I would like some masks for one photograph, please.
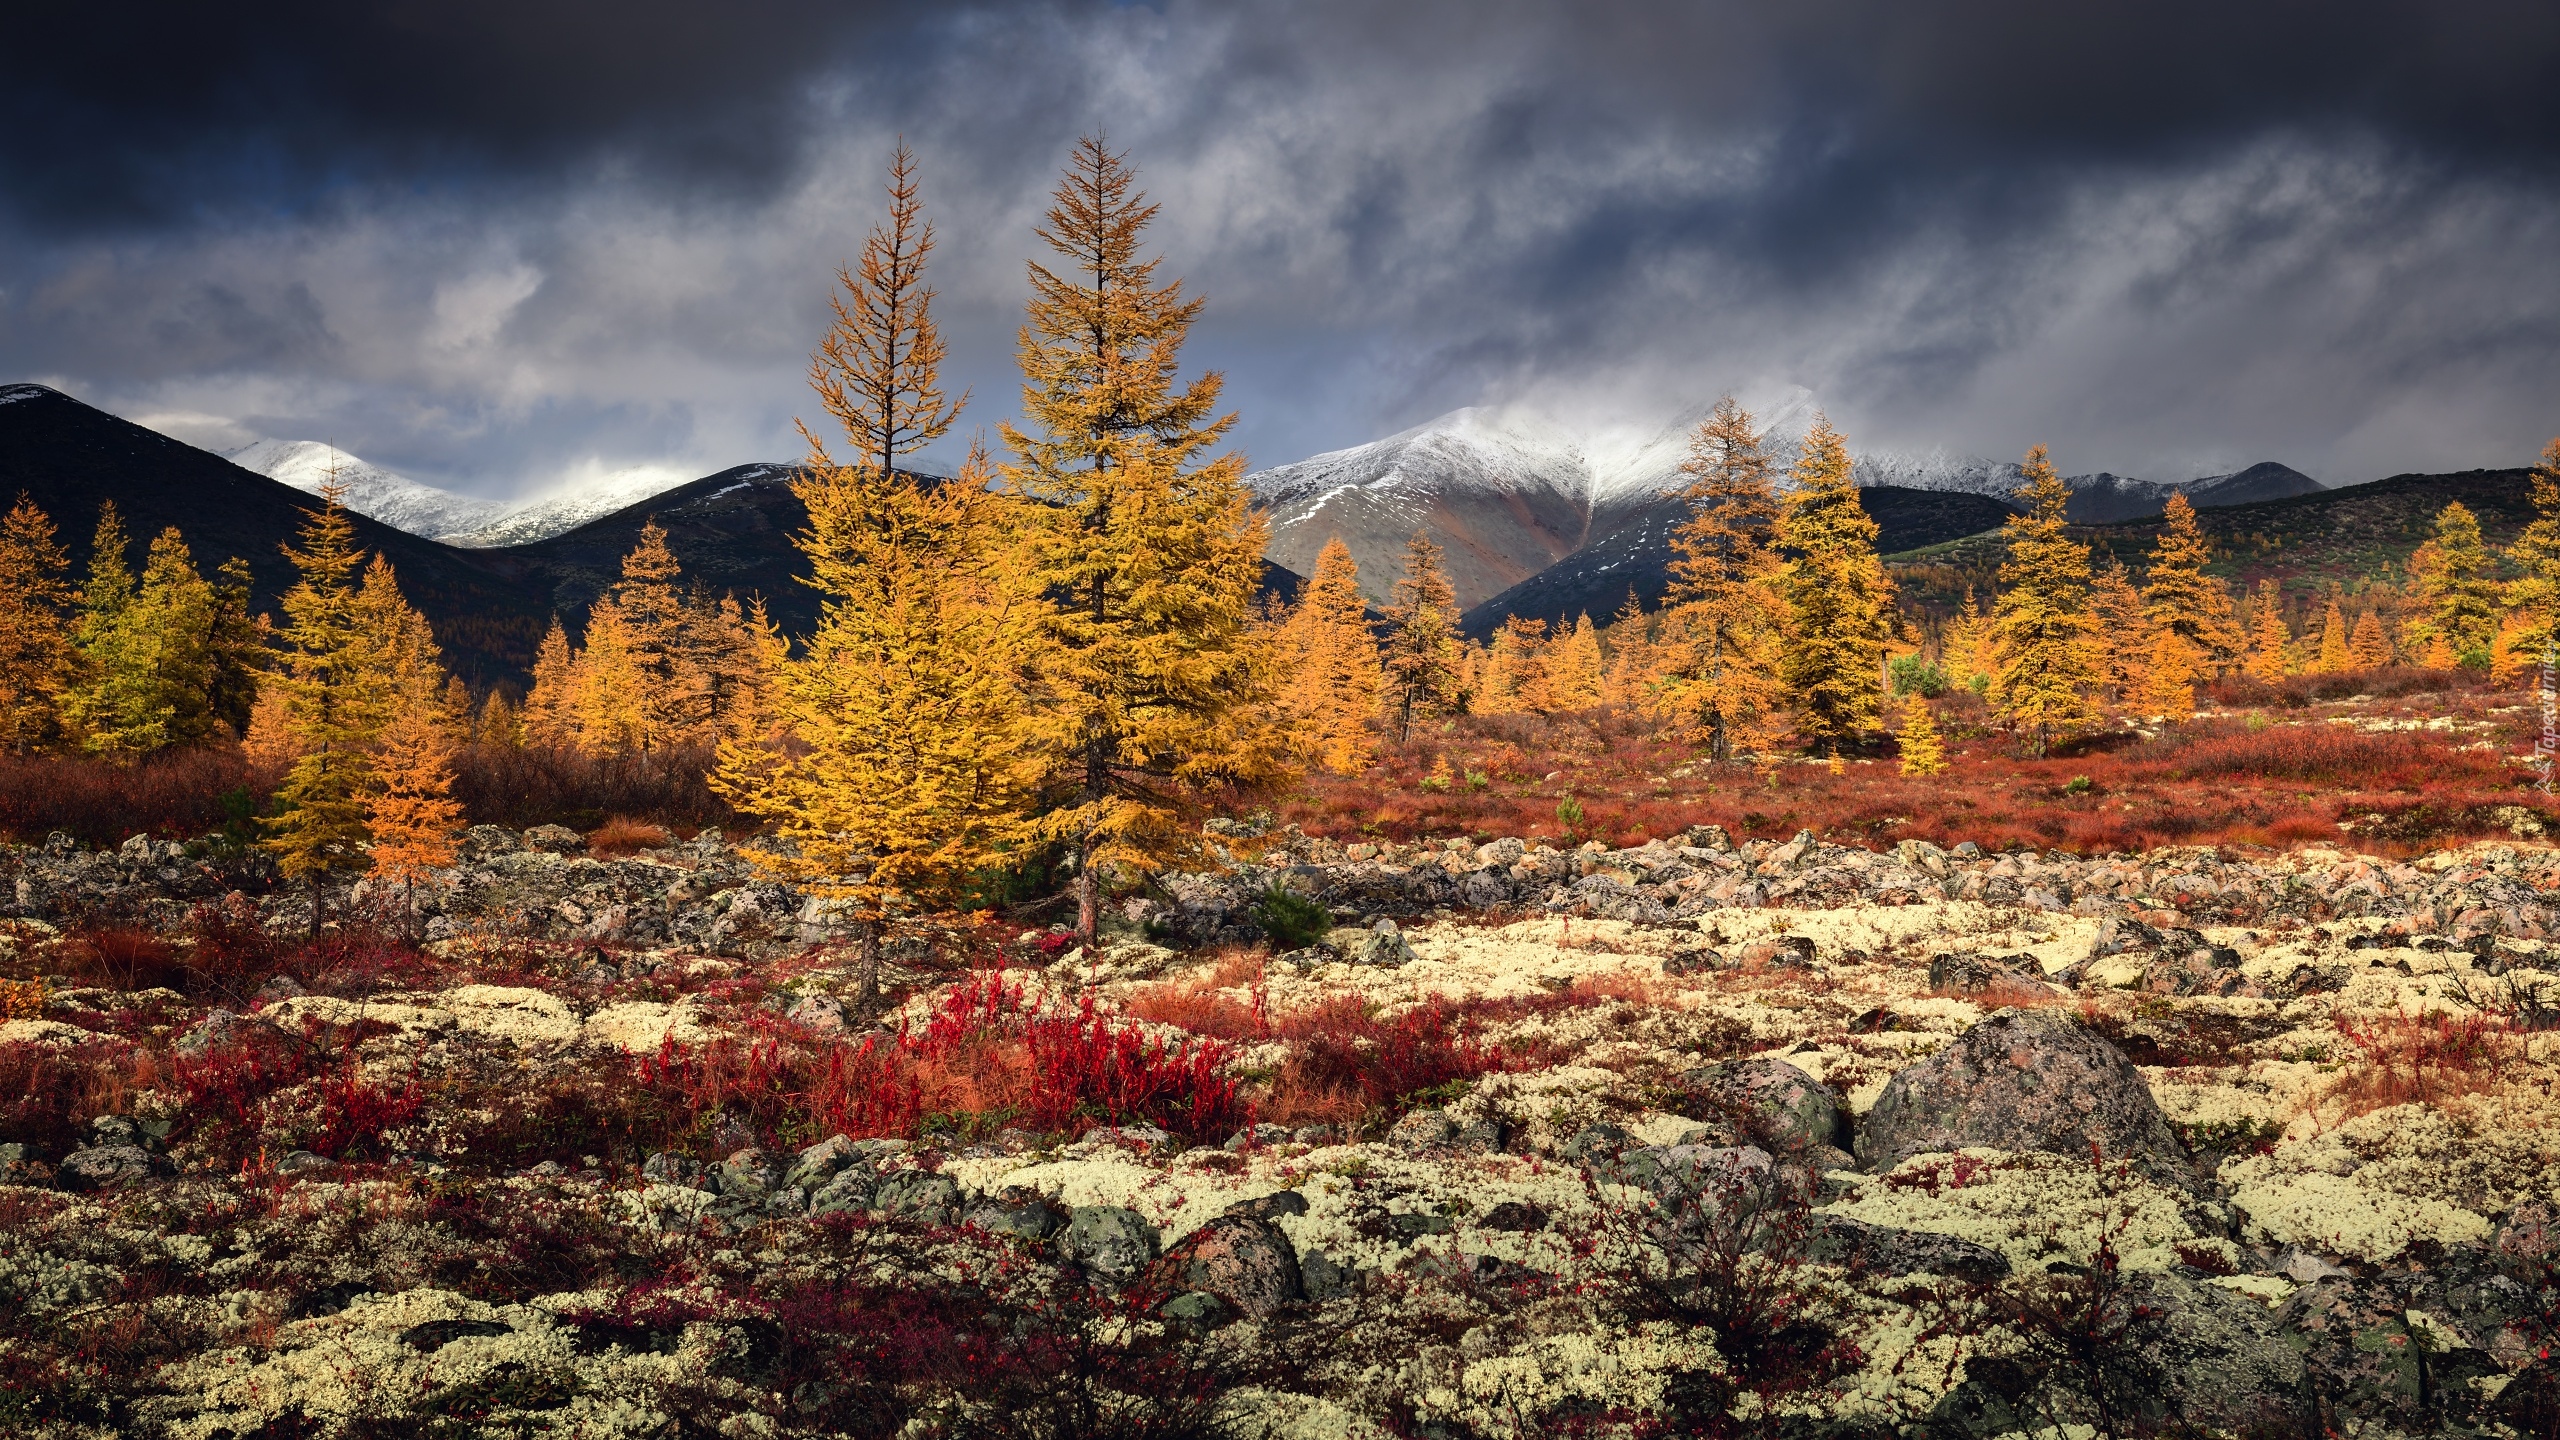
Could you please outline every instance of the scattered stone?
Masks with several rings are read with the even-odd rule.
[[[758,1205],[771,1198],[782,1186],[783,1169],[780,1158],[761,1148],[749,1147],[736,1151],[723,1161],[717,1177],[717,1190],[720,1195]]]
[[[1864,1169],[1879,1173],[1914,1155],[1982,1146],[2080,1156],[2095,1148],[2108,1162],[2123,1161],[2157,1183],[2196,1193],[2201,1183],[2139,1072],[2116,1047],[2055,1010],[2000,1010],[1971,1028],[1935,1057],[1895,1073],[1856,1133],[1855,1152]]]
[[[1270,1220],[1248,1215],[1226,1214],[1212,1220],[1184,1237],[1158,1263],[1182,1286],[1217,1296],[1248,1317],[1264,1318],[1305,1295],[1296,1251],[1284,1233]]]
[[[691,1157],[671,1152],[655,1152],[646,1157],[641,1168],[643,1178],[654,1183],[710,1190],[717,1186],[705,1181],[703,1164]]]
[[[79,1191],[99,1190],[166,1177],[176,1172],[167,1160],[133,1143],[93,1146],[75,1150],[61,1162],[56,1171],[57,1180],[66,1188]]]
[[[324,1156],[308,1150],[293,1150],[277,1161],[274,1168],[278,1174],[295,1175],[327,1170],[335,1167],[336,1162]]]
[[[959,1223],[961,1194],[955,1179],[934,1171],[912,1169],[895,1172],[881,1179],[874,1190],[875,1207],[884,1214],[930,1225],[947,1225]]]
[[[1998,1251],[1955,1236],[1874,1225],[1845,1216],[1817,1214],[1811,1218],[1804,1258],[1862,1273],[1891,1276],[1933,1274],[1976,1283],[1989,1283],[2009,1276],[2012,1268],[2007,1258]]]
[[[1283,1216],[1303,1215],[1309,1212],[1309,1203],[1304,1195],[1295,1190],[1280,1190],[1268,1194],[1237,1202],[1226,1209],[1222,1214],[1274,1221]]]
[[[415,1325],[401,1331],[398,1338],[401,1343],[422,1352],[433,1353],[458,1340],[466,1338],[503,1336],[514,1333],[513,1327],[501,1322],[460,1319],[439,1319]]]
[[[1111,1206],[1084,1206],[1071,1210],[1066,1228],[1056,1241],[1060,1256],[1114,1282],[1133,1278],[1158,1257],[1160,1238],[1154,1226],[1135,1210]]]
[[[967,1208],[962,1215],[962,1223],[990,1233],[1037,1244],[1046,1241],[1068,1226],[1068,1217],[1039,1192],[1018,1186],[1006,1188],[996,1196],[984,1198]]]
[[[1436,1108],[1425,1108],[1409,1112],[1390,1129],[1386,1140],[1389,1145],[1411,1152],[1419,1152],[1448,1145],[1457,1134],[1457,1129],[1444,1111]]]
[[[586,839],[573,829],[555,824],[536,825],[522,833],[523,847],[530,850],[554,854],[568,854],[586,850]]]
[[[1696,1101],[1698,1118],[1726,1121],[1737,1136],[1780,1156],[1806,1156],[1818,1150],[1843,1146],[1849,1139],[1847,1116],[1837,1093],[1795,1066],[1775,1057],[1762,1056],[1696,1069],[1684,1076],[1684,1084]]]

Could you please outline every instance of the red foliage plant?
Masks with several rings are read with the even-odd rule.
[[[1026,1005],[1023,989],[990,972],[957,986],[921,1029],[854,1041],[812,1036],[777,1022],[763,1022],[750,1034],[693,1047],[670,1042],[638,1063],[640,1081],[671,1094],[692,1128],[704,1131],[725,1115],[785,1144],[826,1133],[911,1136],[934,1114],[1022,1123],[1049,1133],[1081,1124],[1143,1121],[1200,1139],[1224,1137],[1248,1118],[1234,1080],[1223,1072],[1231,1051],[1217,1040],[1163,1043],[1138,1026],[1103,1015],[1089,998],[1072,1014],[1041,1014]]]
[[[2343,1076],[2335,1092],[2355,1115],[2406,1103],[2437,1104],[2457,1097],[2491,1090],[2503,1083],[2511,1066],[2523,1058],[2525,1042],[2507,1017],[2476,1012],[2459,1016],[2437,1013],[2412,1016],[2404,1013],[2372,1019],[2339,1018],[2336,1028],[2356,1050],[2356,1061]]]

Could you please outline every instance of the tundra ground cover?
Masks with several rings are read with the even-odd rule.
[[[2519,804],[2544,823],[2547,802],[2526,790],[2540,719],[2524,692],[2494,689],[2462,672],[2411,672],[2357,675],[2361,689],[2344,689],[2334,677],[2296,677],[2277,687],[2239,677],[2210,686],[2196,722],[2168,728],[2123,724],[2034,759],[1986,724],[1982,702],[1961,691],[1939,701],[1950,767],[1928,778],[1899,775],[1889,745],[1852,757],[1839,775],[1802,758],[1760,769],[1700,765],[1695,748],[1640,718],[1610,712],[1460,717],[1381,750],[1377,767],[1360,776],[1314,775],[1274,813],[1311,831],[1347,841],[1432,835],[1537,835],[1561,842],[1641,843],[1697,823],[1718,823],[1737,836],[1783,838],[1801,829],[1877,845],[1908,838],[2100,853],[2181,844],[2244,844],[2281,848],[2351,839],[2358,848],[2393,857],[2515,831]],[[1432,776],[1445,761],[1450,780],[1443,788]]]

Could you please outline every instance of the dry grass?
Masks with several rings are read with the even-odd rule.
[[[1782,839],[1803,828],[1843,842],[1882,846],[1906,838],[2100,854],[2196,843],[2284,847],[2346,840],[2356,848],[2399,857],[2505,833],[2514,805],[2537,806],[2507,754],[2531,749],[2522,711],[2499,714],[2529,698],[2466,675],[2390,671],[2350,677],[2297,677],[2281,687],[2223,681],[2232,703],[2258,702],[2251,713],[2219,712],[2145,736],[2120,725],[2033,758],[1993,725],[1980,699],[1959,691],[1937,702],[1951,762],[1941,776],[1903,777],[1888,741],[1852,757],[1841,775],[1795,757],[1768,767],[1705,764],[1694,745],[1641,717],[1607,709],[1560,716],[1466,716],[1381,751],[1378,763],[1362,776],[1312,776],[1277,808],[1280,818],[1332,839],[1520,836],[1565,845],[1596,839],[1618,846],[1674,836],[1692,824],[1718,824],[1738,838]],[[1442,760],[1465,779],[1448,791],[1425,789],[1420,781]],[[2333,719],[2404,728],[2358,730]],[[2450,718],[2456,730],[2409,727]]]
[[[629,856],[644,849],[659,848],[671,843],[674,837],[665,826],[617,814],[587,836],[588,850],[596,855]]]
[[[2475,1013],[2466,1015],[2402,1013],[2371,1020],[2338,1019],[2337,1030],[2353,1049],[2353,1059],[2325,1096],[2350,1117],[2409,1103],[2439,1106],[2462,1097],[2493,1092],[2503,1087],[2530,1058],[2529,1039],[2502,1016]]]

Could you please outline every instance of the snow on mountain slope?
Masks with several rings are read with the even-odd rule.
[[[644,501],[696,478],[676,469],[648,466],[601,474],[567,483],[547,495],[515,504],[486,524],[439,537],[446,543],[465,548],[492,548],[523,544],[555,536]]]
[[[1535,415],[1464,409],[1369,444],[1328,453],[1248,476],[1246,482],[1271,523],[1267,558],[1302,575],[1312,575],[1319,552],[1337,534],[1360,566],[1363,592],[1380,604],[1402,571],[1406,542],[1417,529],[1427,529],[1445,549],[1444,567],[1464,609],[1540,571],[1580,546],[1587,530],[1590,465],[1571,436]]]
[[[547,539],[691,481],[693,476],[668,467],[652,466],[574,476],[535,498],[512,502],[467,497],[414,481],[321,442],[263,440],[227,453],[232,462],[314,495],[333,472],[347,490],[344,503],[351,510],[414,535],[463,548],[496,548]]]
[[[506,504],[458,495],[411,480],[320,442],[263,440],[227,453],[226,459],[315,496],[332,475],[346,488],[343,502],[350,510],[414,535],[436,540],[492,521],[507,512]]]

